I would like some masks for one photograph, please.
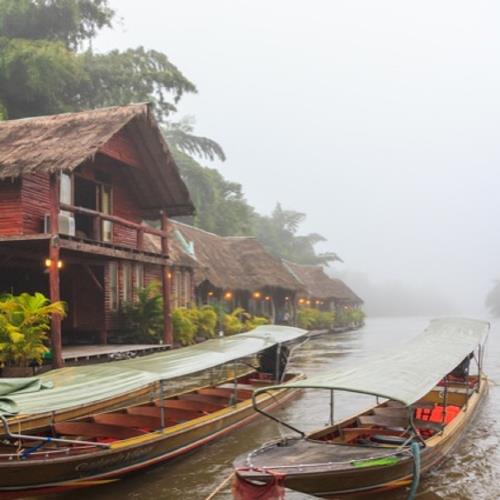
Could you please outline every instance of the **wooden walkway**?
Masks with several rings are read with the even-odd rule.
[[[122,359],[139,355],[144,355],[167,350],[172,346],[164,344],[124,344],[122,345],[80,345],[63,347],[62,355],[65,362],[76,362],[111,359]]]

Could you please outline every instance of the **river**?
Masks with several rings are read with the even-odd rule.
[[[64,497],[73,500],[136,499],[198,500],[206,498],[231,472],[231,462],[234,457],[280,435],[280,430],[275,423],[267,419],[260,418],[253,423],[221,439],[176,462],[157,467],[119,482],[91,490],[70,493]],[[419,488],[418,499],[425,500],[440,498],[457,500],[500,499],[500,390],[496,382],[500,383],[500,325],[492,324],[487,350],[486,370],[492,381],[490,394],[473,427],[451,457],[436,471],[424,477]],[[295,353],[291,362],[290,370],[299,370],[311,375],[348,363],[371,352],[378,352],[402,342],[423,331],[428,323],[427,318],[375,318],[367,320],[366,326],[358,331],[313,338]],[[329,416],[329,396],[326,391],[307,391],[280,411],[280,415],[303,430],[311,430],[325,425]],[[337,418],[348,415],[365,406],[368,401],[365,396],[338,393],[336,397],[335,413]],[[390,500],[402,500],[406,498],[405,492],[400,491],[378,497]],[[294,492],[287,492],[286,498],[290,500],[303,500],[311,497]],[[230,489],[226,487],[216,499],[227,500],[231,498]]]

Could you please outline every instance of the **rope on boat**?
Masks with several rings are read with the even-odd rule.
[[[20,454],[20,459],[24,459],[28,458],[31,454],[37,451],[41,448],[46,444],[49,444],[52,440],[53,439],[49,436],[40,443],[30,448],[23,450]]]
[[[227,484],[233,477],[235,473],[231,471],[231,474],[220,483],[205,500],[212,500]]]
[[[420,479],[420,445],[416,442],[411,442],[411,451],[414,459],[413,466],[413,478],[409,494],[406,500],[414,500],[416,495],[416,491],[417,491]]]

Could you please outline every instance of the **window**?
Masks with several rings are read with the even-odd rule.
[[[100,204],[99,208],[101,212],[107,215],[110,215],[112,211],[112,203],[111,186],[107,185],[99,185],[100,197]],[[102,241],[107,242],[112,242],[113,225],[110,221],[104,220],[102,222]]]
[[[73,186],[72,179],[71,175],[62,172],[60,179],[60,202],[66,204],[71,205],[73,202]]]
[[[136,263],[134,267],[134,291],[133,296],[135,301],[139,300],[138,299],[138,293],[140,289],[144,288],[144,265],[140,263]]]
[[[134,268],[135,274],[135,286],[136,290],[140,289],[144,287],[144,265],[139,263],[136,263]]]
[[[133,286],[132,281],[132,274],[131,267],[130,263],[126,262],[122,264],[123,291],[123,302],[130,302],[132,297]]]
[[[110,297],[110,307],[111,311],[117,311],[119,306],[119,291],[118,268],[118,264],[115,262],[111,262],[109,265],[109,275]]]

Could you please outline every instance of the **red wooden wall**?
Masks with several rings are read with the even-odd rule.
[[[9,179],[0,181],[0,235],[15,235],[22,234],[22,210],[20,189],[21,183],[20,179],[15,180],[14,182]]]

